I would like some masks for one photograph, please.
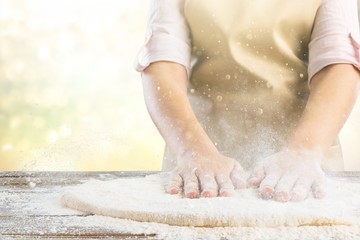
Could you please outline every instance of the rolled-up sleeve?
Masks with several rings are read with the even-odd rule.
[[[308,69],[309,83],[315,74],[325,67],[332,64],[343,63],[351,64],[359,69],[360,64],[359,53],[360,44],[359,41],[359,22],[357,8],[357,0],[324,0],[318,10],[313,29],[311,41],[309,45],[309,64]]]
[[[168,61],[178,63],[186,67],[188,74],[190,70],[191,54],[191,45],[188,26],[184,16],[184,0],[150,0],[150,10],[145,41],[135,61],[135,69],[140,72],[141,72],[153,62],[162,61]]]

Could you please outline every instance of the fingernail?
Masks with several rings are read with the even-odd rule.
[[[190,192],[186,194],[185,197],[188,198],[192,199],[197,198],[199,198],[199,194],[195,192]]]
[[[205,198],[209,198],[216,197],[215,193],[214,193],[210,191],[203,191],[201,195],[201,196]]]
[[[168,190],[168,193],[172,195],[175,195],[179,193],[180,192],[178,188],[172,188]]]
[[[264,187],[261,192],[261,196],[262,198],[268,200],[266,199],[271,199],[273,197],[274,189],[271,187]]]
[[[227,191],[223,191],[222,193],[221,191],[219,195],[222,197],[231,197],[235,194],[233,192]]]
[[[281,202],[288,202],[290,199],[290,197],[288,193],[286,192],[276,192],[275,195],[275,200]]]
[[[248,178],[247,184],[248,182],[248,186],[253,187],[257,187],[259,184],[259,180],[257,179],[259,178],[253,177],[249,179]]]

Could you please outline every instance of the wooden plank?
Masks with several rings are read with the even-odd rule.
[[[40,186],[51,185],[53,186],[58,185],[62,185],[77,184],[90,179],[109,180],[118,178],[131,177],[142,177],[147,175],[159,173],[154,171],[148,172],[134,172],[128,171],[130,172],[4,172],[0,173],[0,186],[28,186],[32,182]],[[327,172],[326,175],[330,177],[344,178],[353,179],[360,179],[360,172]]]
[[[342,172],[327,172],[326,175],[327,177],[339,180],[342,180],[351,182],[356,183],[360,183],[360,172],[358,171],[344,171]]]
[[[157,237],[146,235],[121,236],[98,235],[90,236],[71,236],[51,235],[42,236],[36,235],[31,236],[17,235],[0,235],[1,239],[2,240],[24,240],[45,239],[49,239],[72,240],[76,239],[87,240],[97,240],[101,239],[112,240],[120,240],[118,239],[125,240],[135,240],[139,239],[154,240],[159,240],[159,238]]]
[[[84,215],[77,211],[70,209],[62,207],[60,201],[61,187],[57,186],[56,187],[40,188],[38,187],[26,189],[20,188],[6,188],[0,189],[0,216],[11,216],[34,215],[72,215],[70,214],[79,215]]]
[[[156,234],[150,234],[146,235],[142,233],[132,233],[122,232],[116,229],[116,223],[117,219],[107,219],[111,222],[102,221],[101,217],[89,215],[83,216],[27,216],[0,217],[0,239],[13,237],[14,238],[19,237],[24,238],[39,237],[47,239],[50,238],[58,238],[62,239],[67,238],[105,238],[110,237],[121,239],[130,239],[134,238],[139,239],[156,239]],[[98,217],[100,220],[95,221]]]
[[[15,177],[47,177],[50,175],[56,177],[66,176],[75,177],[93,176],[100,175],[105,175],[109,176],[113,175],[125,177],[132,176],[143,176],[154,173],[157,173],[157,171],[108,171],[104,172],[88,171],[25,171],[27,172],[21,171],[17,171],[19,172],[13,171],[15,172],[0,172],[0,178]]]
[[[64,179],[68,180],[75,179],[88,179],[86,178],[112,179],[120,177],[126,177],[147,176],[145,175],[160,173],[157,171],[123,171],[117,172],[113,171],[105,172],[82,172],[78,171],[70,172],[51,172],[0,172],[0,183],[9,180],[20,178],[36,178],[40,179],[51,180],[48,178],[59,179]],[[342,172],[326,172],[326,175],[333,177],[360,177],[360,171],[344,171]],[[54,181],[55,184],[59,181]]]
[[[120,178],[131,177],[143,177],[150,174],[154,174],[158,172],[132,172],[127,172],[6,172],[0,173],[0,187],[5,186],[15,186],[19,187],[22,186],[27,187],[31,183],[35,184],[39,186],[49,186],[78,184],[87,180],[91,179],[108,180]]]
[[[124,240],[142,239],[155,240],[160,239],[156,237],[156,235],[134,234],[90,234],[74,235],[68,234],[64,235],[60,234],[44,234],[40,235],[36,234],[0,234],[0,236],[2,240],[19,239],[23,240],[27,239],[31,240],[38,239],[59,239],[63,240],[70,239],[72,240],[77,239],[84,239],[88,240],[95,239],[119,239]]]

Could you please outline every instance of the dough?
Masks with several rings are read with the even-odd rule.
[[[61,198],[62,204],[67,207],[89,213],[144,222],[154,222],[180,226],[213,227],[276,227],[285,226],[292,227],[301,226],[360,225],[360,183],[339,182],[329,179],[329,192],[327,197],[321,200],[310,197],[306,201],[294,203],[293,202],[283,203],[261,200],[258,195],[257,189],[249,189],[237,190],[235,197],[225,198],[216,198],[186,199],[179,195],[169,195],[164,192],[164,182],[167,177],[165,173],[137,178],[123,178],[109,181],[91,180],[83,184],[66,188]]]

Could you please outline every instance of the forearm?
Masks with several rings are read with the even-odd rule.
[[[262,197],[266,199],[274,198],[278,201],[286,202],[290,200],[295,201],[300,201],[305,199],[311,190],[316,198],[323,198],[326,194],[326,184],[324,172],[321,170],[319,159],[335,139],[350,113],[357,98],[359,87],[359,73],[353,66],[344,64],[337,64],[326,67],[314,76],[311,83],[310,95],[307,104],[299,122],[293,133],[289,138],[287,146],[281,151],[266,158],[264,163],[254,170],[253,177],[248,180],[249,185],[258,186]]]
[[[301,149],[313,151],[318,151],[322,153],[332,144],[352,110],[357,98],[359,87],[359,73],[352,65],[344,64],[336,64],[325,68],[315,75],[312,81],[310,94],[307,105],[299,122],[294,132],[290,137],[288,144],[290,148]]]
[[[217,150],[207,135],[198,121],[192,109],[187,96],[187,76],[185,68],[181,65],[175,63],[165,62],[157,62],[152,64],[144,71],[143,78],[143,86],[145,102],[149,113],[153,121],[167,144],[176,156],[180,156],[202,152],[216,152]]]

